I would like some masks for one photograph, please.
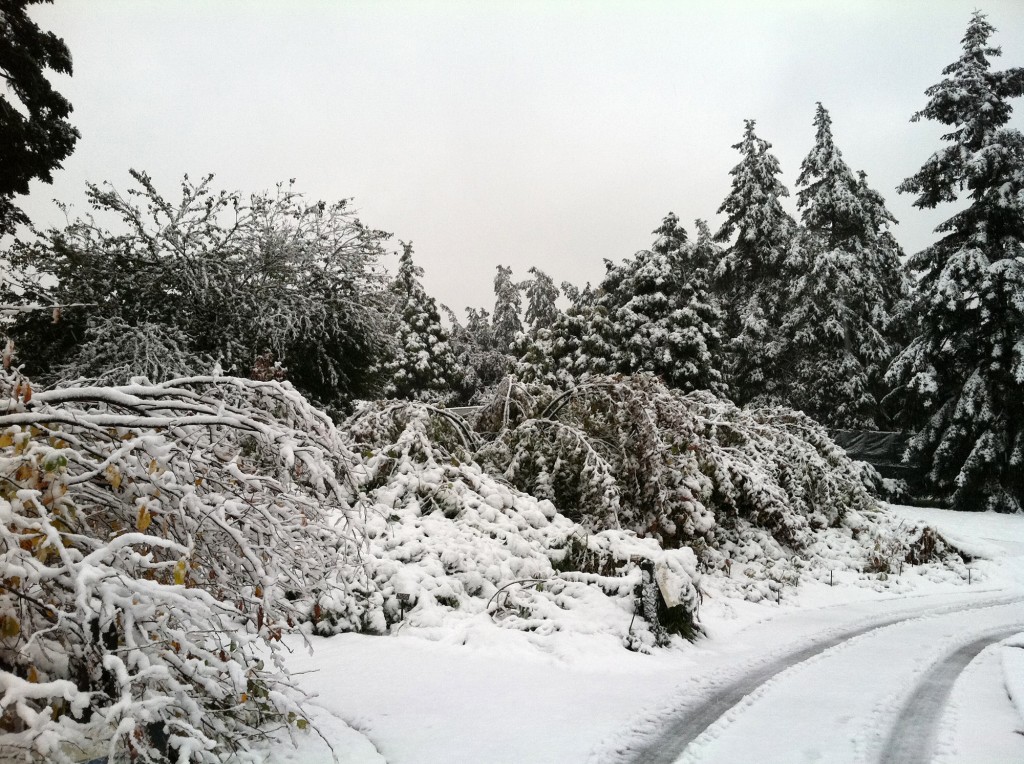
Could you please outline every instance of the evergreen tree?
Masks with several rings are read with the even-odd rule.
[[[466,308],[467,322],[462,324],[452,310],[444,306],[451,324],[450,340],[461,375],[461,384],[457,402],[467,405],[477,402],[508,374],[511,365],[509,357],[496,349],[489,314],[485,309]]]
[[[397,341],[393,356],[383,366],[385,381],[384,395],[388,397],[442,403],[452,402],[458,395],[461,382],[458,365],[448,334],[441,323],[436,301],[426,294],[421,282],[423,270],[414,264],[412,243],[404,243],[396,276],[390,287],[395,297],[398,316],[396,331]]]
[[[44,73],[46,69],[69,75],[73,72],[71,56],[63,40],[52,33],[42,31],[28,16],[27,7],[45,0],[6,0],[0,8],[0,74],[6,86],[5,90],[17,100],[11,103],[4,92],[0,92],[0,190],[0,235],[12,232],[17,225],[28,222],[23,212],[13,204],[13,196],[28,194],[30,180],[37,179],[51,184],[52,174],[71,153],[80,134],[67,120],[72,108],[69,102],[53,88]]]
[[[531,330],[553,324],[560,312],[556,303],[561,291],[547,274],[535,267],[531,267],[528,272],[534,277],[525,282],[525,290],[527,301],[525,319]]]
[[[652,232],[657,236],[652,248],[654,252],[661,255],[680,251],[687,242],[688,237],[685,229],[680,225],[678,217],[673,212],[669,212],[659,227]]]
[[[613,362],[617,371],[626,374],[649,372],[661,376],[669,386],[687,391],[705,389],[724,396],[726,389],[719,365],[721,361],[720,315],[711,302],[706,273],[693,266],[693,247],[687,243],[687,235],[672,212],[653,233],[657,236],[652,250],[641,251],[620,265],[610,267],[602,283],[598,305],[604,308],[612,327]]]
[[[587,305],[592,304],[595,297],[595,291],[588,281],[582,289],[567,281],[563,281],[561,285],[562,292],[568,299],[572,307],[581,308]]]
[[[522,306],[521,286],[512,280],[512,269],[498,264],[497,273],[494,282],[495,304],[493,314],[493,329],[495,345],[501,351],[507,354],[511,353],[512,346],[518,334],[523,331],[523,325],[521,320]]]
[[[781,200],[789,192],[776,177],[781,171],[778,160],[770,151],[771,144],[755,135],[755,120],[746,120],[743,140],[733,146],[743,157],[730,173],[733,177],[730,192],[717,211],[728,216],[714,238],[719,242],[728,242],[735,234],[736,240],[727,250],[716,268],[716,275],[724,303],[727,307],[726,324],[730,357],[730,387],[737,402],[780,403],[786,395],[781,385],[782,344],[780,340],[780,326],[785,292],[786,264],[794,237],[795,223],[782,207]]]
[[[899,190],[917,194],[915,206],[928,209],[965,195],[968,206],[937,227],[940,240],[911,258],[911,266],[919,273],[916,336],[895,361],[889,373],[920,429],[910,449],[924,461],[934,491],[949,498],[956,509],[1021,511],[1024,503],[1024,136],[1007,125],[1012,109],[1008,99],[1024,95],[1024,67],[994,72],[989,59],[1002,53],[987,42],[994,30],[981,12],[976,12],[968,25],[960,58],[943,70],[944,80],[928,89],[929,103],[911,119],[929,118],[952,128],[943,138],[947,145],[927,159],[920,171],[902,183]]]
[[[884,372],[897,350],[894,319],[905,291],[905,280],[896,243],[884,228],[895,221],[880,195],[868,186],[863,172],[856,176],[843,159],[832,138],[830,113],[818,102],[814,122],[816,129],[815,144],[803,162],[798,180],[798,202],[806,232],[798,237],[791,264],[794,286],[783,324],[788,357],[787,403],[835,428],[872,429],[885,421],[880,407]]]
[[[722,321],[725,315],[720,300],[719,292],[715,288],[715,272],[724,255],[722,248],[716,243],[707,222],[702,219],[697,219],[694,224],[697,231],[697,237],[688,253],[687,264],[694,277],[699,279],[705,284],[709,291],[709,300],[722,314]]]
[[[678,225],[678,220],[671,212],[656,231],[655,250],[643,250],[619,265],[606,262],[607,272],[592,302],[579,300],[548,329],[539,329],[520,355],[517,371],[526,381],[539,381],[558,386],[569,386],[603,374],[650,372],[661,376],[670,386],[687,391],[705,388],[721,395],[726,391],[720,367],[720,315],[709,299],[707,268],[694,267],[698,248],[687,243],[685,231]]]
[[[605,308],[592,302],[584,301],[573,305],[564,313],[560,313],[552,326],[539,328],[520,349],[515,369],[517,376],[526,382],[535,382],[562,389],[574,386],[590,378],[616,372],[613,328]]]

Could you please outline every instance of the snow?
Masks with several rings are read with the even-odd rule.
[[[681,761],[798,761],[803,760],[860,761],[878,754],[905,698],[936,659],[983,630],[1020,626],[1021,635],[983,650],[954,684],[935,751],[939,761],[1024,761],[1024,739],[1013,731],[1024,729],[1024,649],[1010,645],[1024,645],[1024,604],[1005,602],[1014,595],[1024,596],[1024,517],[892,506],[893,518],[909,523],[922,519],[973,554],[971,585],[927,573],[879,578],[847,571],[834,584],[809,582],[787,591],[782,603],[752,603],[721,581],[713,587],[706,576],[701,618],[707,637],[644,654],[626,651],[616,636],[600,628],[537,633],[497,628],[486,614],[469,615],[429,628],[401,627],[391,636],[352,634],[312,638],[312,654],[296,642],[288,663],[305,690],[316,693],[312,718],[342,762],[626,762],[675,715],[719,688],[794,650],[809,647],[841,632],[901,616],[912,618],[840,643],[771,680],[691,746]],[[325,742],[312,733],[299,736],[298,750],[285,743],[275,749],[272,761],[317,763],[333,761]],[[787,742],[802,744],[803,759],[785,747]],[[984,600],[1003,603],[968,612]],[[601,618],[606,612],[595,610],[588,617]]]

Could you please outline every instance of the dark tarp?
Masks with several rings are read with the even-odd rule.
[[[837,444],[843,448],[851,458],[869,463],[876,468],[883,477],[904,479],[911,483],[918,482],[923,475],[919,465],[903,462],[903,457],[912,434],[899,432],[859,431],[840,430],[830,433]]]

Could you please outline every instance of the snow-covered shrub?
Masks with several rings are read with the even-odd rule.
[[[4,253],[9,265],[0,284],[1,301],[17,306],[40,304],[65,306],[61,312],[28,311],[17,313],[5,332],[23,348],[33,349],[22,360],[27,374],[48,385],[88,377],[95,383],[123,383],[142,373],[157,382],[210,369],[215,360],[234,375],[246,375],[258,355],[269,349],[288,370],[288,379],[308,396],[325,404],[343,406],[350,398],[375,394],[380,388],[375,365],[391,341],[386,320],[393,304],[380,263],[386,234],[363,225],[347,200],[331,204],[305,199],[290,184],[250,196],[214,189],[211,175],[197,182],[184,178],[177,198],[160,193],[147,173],[132,171],[133,186],[122,192],[107,184],[88,186],[87,199],[96,216],[87,215],[25,241],[18,240]]]
[[[317,626],[321,632],[366,627],[381,631],[401,623],[424,629],[441,625],[441,619],[487,612],[503,626],[543,633],[561,629],[610,631],[635,648],[668,642],[670,632],[692,637],[697,632],[696,613],[699,600],[697,562],[690,549],[663,549],[657,542],[617,528],[587,529],[558,512],[550,500],[517,490],[501,478],[485,471],[473,458],[482,441],[457,416],[425,404],[388,402],[362,405],[344,425],[364,457],[362,468],[354,472],[365,516],[368,551],[364,565],[377,590],[363,603],[321,601]]]
[[[313,600],[342,581],[333,573],[354,557],[362,537],[347,499],[352,461],[331,421],[287,385],[232,378],[200,377],[113,387],[68,387],[36,393],[20,374],[3,372],[0,383],[0,551],[0,751],[29,760],[71,761],[105,753],[111,762],[256,760],[251,746],[274,729],[308,726],[281,659],[280,637],[310,611]]]
[[[727,529],[741,519],[771,532],[781,543],[797,548],[809,541],[814,530],[838,524],[847,509],[869,509],[874,506],[850,460],[812,420],[797,412],[780,409],[742,409],[707,392],[682,393],[647,375],[596,379],[561,393],[545,388],[527,388],[509,379],[479,416],[489,430],[501,424],[497,437],[483,447],[479,456],[488,469],[503,475],[522,490],[551,500],[563,511],[594,530],[620,526],[658,539],[667,547],[695,544],[704,549],[721,527]],[[502,422],[493,420],[494,411],[523,412]]]

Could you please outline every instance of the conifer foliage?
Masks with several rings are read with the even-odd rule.
[[[906,289],[898,245],[885,228],[896,221],[888,211],[880,195],[867,185],[864,174],[855,175],[834,143],[829,112],[819,103],[814,117],[815,144],[801,165],[797,197],[805,230],[799,238],[790,267],[793,282],[784,321],[784,334],[790,366],[787,403],[836,428],[871,429],[887,422],[880,407],[884,372],[897,350],[895,334],[896,320]]]
[[[528,327],[532,330],[544,326],[550,326],[557,318],[560,312],[556,304],[561,292],[554,282],[551,277],[536,267],[530,267],[529,272],[533,278],[527,280],[524,284],[527,303],[525,318]]]
[[[660,376],[669,386],[686,391],[705,389],[722,395],[726,389],[721,368],[720,313],[714,304],[708,286],[707,241],[692,245],[676,216],[671,212],[654,232],[656,239],[652,250],[642,250],[620,264],[606,263],[607,273],[592,299],[579,299],[548,328],[537,329],[520,355],[517,371],[523,379],[558,386],[573,385],[596,375],[650,373]]]
[[[889,374],[922,426],[910,447],[928,466],[933,490],[950,498],[955,509],[1018,511],[1024,510],[1024,135],[1006,125],[1012,110],[1009,100],[1024,94],[1024,67],[995,72],[990,61],[1002,52],[988,42],[995,28],[977,11],[968,25],[960,58],[943,70],[944,80],[928,89],[929,103],[911,119],[929,118],[949,127],[944,145],[899,190],[917,194],[915,206],[929,208],[964,196],[968,206],[940,225],[941,240],[912,257],[911,266],[919,273],[916,336],[895,362]]]
[[[390,288],[395,298],[397,315],[396,344],[391,358],[384,364],[383,374],[386,381],[384,395],[388,397],[437,402],[450,402],[457,394],[460,382],[458,365],[447,332],[441,324],[435,300],[427,295],[420,280],[424,270],[413,263],[413,249],[410,243],[404,244],[397,274]]]
[[[506,354],[510,354],[517,337],[523,330],[521,285],[512,280],[512,268],[498,264],[494,284],[495,301],[492,321],[494,342],[497,348]]]
[[[784,306],[786,263],[794,236],[795,222],[783,208],[780,200],[790,194],[777,177],[781,172],[778,160],[771,152],[771,144],[756,135],[754,120],[746,120],[743,140],[732,146],[741,153],[741,161],[729,172],[733,177],[730,191],[717,211],[728,216],[714,237],[717,242],[727,243],[736,236],[717,266],[716,275],[727,308],[726,325],[731,357],[730,385],[735,399],[740,402],[777,403],[785,397],[781,389],[779,368],[783,347],[779,332]]]
[[[6,86],[0,93],[0,176],[0,235],[12,232],[17,225],[28,222],[26,216],[12,201],[14,196],[28,194],[30,181],[36,179],[52,183],[52,173],[71,153],[80,134],[68,121],[72,108],[69,102],[52,87],[45,74],[46,69],[65,74],[72,74],[72,60],[65,42],[52,33],[42,31],[29,17],[27,7],[48,0],[7,0],[0,9],[0,74]]]
[[[642,250],[620,265],[609,267],[596,304],[603,309],[611,326],[612,361],[616,370],[624,374],[647,372],[660,376],[669,386],[686,391],[704,389],[720,395],[725,393],[721,364],[720,316],[709,295],[706,271],[697,262],[696,248],[688,243],[686,233],[672,212],[653,233],[657,236],[652,250]]]
[[[450,342],[457,362],[461,384],[457,400],[465,404],[475,404],[485,392],[491,389],[508,373],[511,363],[509,356],[497,348],[489,314],[486,309],[466,308],[466,323],[461,323],[453,311],[443,305],[451,325]]]

